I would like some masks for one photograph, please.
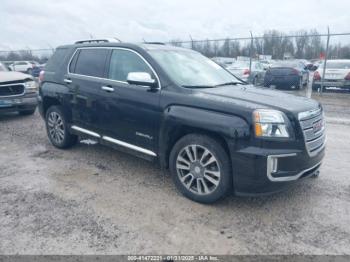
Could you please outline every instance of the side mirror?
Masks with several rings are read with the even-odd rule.
[[[155,79],[152,79],[151,75],[149,73],[145,72],[129,72],[127,76],[127,82],[130,84],[138,85],[143,86],[154,88],[157,88],[157,83]]]

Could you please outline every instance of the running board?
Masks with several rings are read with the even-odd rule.
[[[152,151],[127,143],[113,138],[107,136],[103,136],[102,139],[109,142],[116,144],[120,146],[122,146],[133,150],[136,151],[149,155],[155,157],[158,155]]]

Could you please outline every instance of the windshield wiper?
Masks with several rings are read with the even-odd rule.
[[[233,85],[242,84],[241,82],[227,82],[225,83],[220,84],[213,86],[216,87],[225,86],[229,85]]]
[[[215,86],[205,85],[182,85],[182,87],[189,88],[212,88]]]

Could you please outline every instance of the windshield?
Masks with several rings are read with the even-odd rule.
[[[189,87],[211,87],[231,82],[241,83],[239,80],[220,66],[208,58],[196,52],[184,50],[149,50],[151,55],[162,67],[173,81],[182,86]]]
[[[9,71],[5,65],[1,63],[0,64],[0,72]]]

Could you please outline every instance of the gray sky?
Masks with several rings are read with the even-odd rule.
[[[0,17],[0,50],[31,48],[46,48],[74,42],[76,40],[90,38],[90,34],[97,38],[116,36],[124,41],[141,42],[144,38],[148,41],[168,41],[172,39],[179,39],[188,40],[190,34],[195,39],[235,37],[243,37],[248,36],[251,29],[256,36],[262,34],[265,30],[276,29],[287,32],[291,32],[301,29],[316,29],[324,33],[328,24],[333,32],[350,32],[350,0],[294,0],[290,1],[274,0],[251,0],[247,1],[213,0],[186,0],[128,0],[100,0],[96,1],[78,0],[27,0],[1,0]]]

